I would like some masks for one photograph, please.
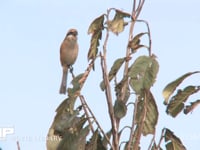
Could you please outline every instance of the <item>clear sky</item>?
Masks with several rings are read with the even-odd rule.
[[[80,50],[78,58],[74,67],[75,75],[84,72],[87,66],[87,54],[90,42],[90,37],[86,32],[92,20],[106,12],[107,8],[115,7],[124,11],[131,12],[132,6],[132,1],[116,0],[100,0],[92,1],[88,0],[82,1],[75,0],[71,1],[65,0],[0,0],[0,17],[1,21],[0,26],[0,93],[0,128],[9,127],[14,127],[14,135],[9,135],[7,141],[0,141],[0,147],[4,150],[12,150],[17,149],[16,144],[16,138],[20,143],[21,149],[28,150],[45,150],[45,140],[48,130],[53,120],[57,106],[64,100],[65,96],[59,95],[58,91],[60,85],[62,72],[59,60],[59,47],[68,29],[72,27],[77,28],[79,32],[78,38]],[[182,141],[188,149],[193,150],[200,146],[200,133],[199,122],[200,108],[195,109],[192,114],[186,116],[182,114],[175,119],[165,114],[165,106],[163,105],[162,90],[166,84],[175,79],[186,72],[200,70],[199,56],[200,56],[199,44],[200,26],[200,12],[199,8],[200,4],[200,0],[161,0],[147,0],[145,4],[140,18],[148,20],[151,29],[152,39],[152,51],[158,58],[160,68],[157,80],[152,90],[159,108],[159,119],[157,127],[157,140],[160,136],[160,132],[163,127],[167,127],[180,137]],[[100,68],[97,60],[96,71],[92,72],[82,92],[86,99],[89,105],[94,111],[102,126],[105,130],[109,129],[109,123],[108,119],[105,115],[107,111],[103,93],[99,89],[99,85],[101,78]],[[125,48],[128,37],[128,27],[124,33],[118,37],[112,34],[111,35],[108,46],[108,62],[110,68],[115,58],[125,56]],[[200,85],[200,79],[199,75],[195,75],[183,83],[188,84]],[[138,23],[137,27],[138,31],[145,30],[144,25]],[[122,121],[126,124],[131,119],[125,119]],[[200,95],[198,95],[193,99],[196,100]],[[69,82],[72,76],[69,76]]]

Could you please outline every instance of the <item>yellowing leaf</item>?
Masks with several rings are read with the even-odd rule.
[[[104,19],[104,15],[101,15],[101,16],[95,19],[90,25],[88,30],[88,34],[92,34],[99,30],[103,30],[104,26],[103,27]]]
[[[159,67],[159,65],[155,58],[153,57],[143,56],[139,56],[132,65],[129,70],[128,76],[130,77],[130,81],[129,83],[132,88],[135,92],[139,94],[143,89],[150,89],[150,88],[154,83],[155,82]]]
[[[111,31],[117,35],[124,30],[124,20],[121,18],[113,20],[109,22],[108,23],[108,27]]]
[[[183,80],[191,75],[195,74],[196,73],[200,73],[199,71],[194,71],[196,72],[190,72],[185,74],[174,81],[168,84],[164,89],[162,93],[164,98],[164,104],[167,104],[169,100],[169,98],[173,93],[177,87],[178,86],[182,83]]]
[[[114,18],[112,21],[107,21],[108,27],[109,31],[110,30],[117,35],[124,30],[124,26],[128,25],[126,24],[128,23],[124,21],[124,18],[127,17],[131,17],[131,15],[129,14],[116,9],[115,11],[116,11]]]
[[[172,101],[171,99],[167,107],[167,113],[171,115],[172,117],[176,117],[178,114],[179,113],[183,110],[184,106],[184,102],[188,99],[189,96],[199,91],[200,89],[200,87],[193,86],[189,86],[187,87],[183,90],[178,90],[177,94],[176,95],[172,97]]]

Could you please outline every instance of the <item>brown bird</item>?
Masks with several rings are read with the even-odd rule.
[[[78,55],[78,48],[77,37],[78,33],[76,29],[70,29],[67,33],[65,38],[62,43],[60,47],[60,59],[63,70],[62,80],[60,88],[60,94],[66,94],[67,82],[68,69],[74,64]]]

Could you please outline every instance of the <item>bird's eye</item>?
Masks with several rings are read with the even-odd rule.
[[[77,32],[69,32],[68,31],[67,36],[72,35],[76,36],[77,34]]]

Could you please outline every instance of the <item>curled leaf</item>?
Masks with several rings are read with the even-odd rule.
[[[128,47],[131,48],[131,49],[133,53],[137,51],[136,50],[143,47],[148,48],[147,46],[143,45],[140,44],[140,40],[141,42],[140,38],[144,35],[149,33],[145,32],[144,33],[140,33],[135,36],[131,41],[129,41]]]
[[[183,145],[180,139],[176,136],[175,136],[173,132],[168,129],[165,129],[165,134],[164,136],[166,144],[166,149],[169,150],[186,150],[185,146]]]
[[[94,34],[93,34],[91,39],[90,46],[88,54],[88,60],[96,58],[97,52],[98,54],[99,40],[101,40],[102,36],[102,30],[96,30],[98,31],[94,32]]]
[[[116,9],[115,11],[115,15],[112,21],[107,21],[108,27],[109,31],[110,30],[117,35],[124,30],[124,28],[127,24],[128,23],[124,21],[124,18],[127,17],[131,17],[131,15],[129,14]]]
[[[194,110],[194,108],[195,108],[200,104],[200,100],[198,100],[194,102],[191,102],[191,105],[187,105],[184,110],[184,114],[188,114],[190,112]]]
[[[190,86],[186,87],[186,88],[182,90],[178,90],[177,94],[174,96],[172,98],[167,107],[167,110],[166,110],[168,114],[169,114],[173,117],[175,117],[183,110],[184,106],[184,102],[186,102],[188,98],[188,97],[197,92],[200,90],[200,87],[193,86]]]
[[[100,16],[93,21],[90,25],[88,30],[88,34],[94,34],[97,30],[101,30],[105,27],[103,26],[104,20],[104,15],[102,15]]]
[[[178,86],[182,83],[183,80],[191,75],[195,74],[196,73],[200,73],[199,71],[194,71],[196,72],[190,72],[185,74],[172,82],[167,85],[164,89],[162,93],[164,98],[164,103],[166,106],[167,102],[168,104],[169,98],[173,93],[177,87]]]

